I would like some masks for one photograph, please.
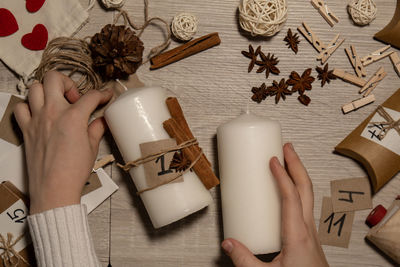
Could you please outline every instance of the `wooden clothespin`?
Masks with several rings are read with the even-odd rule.
[[[298,27],[298,31],[309,41],[318,52],[322,52],[326,47],[325,45],[319,38],[304,21],[302,24],[304,28],[300,27]]]
[[[352,45],[351,44],[350,49],[346,48],[345,47],[345,51],[356,73],[358,77],[365,77],[366,75],[366,73],[363,65],[360,58],[357,54],[354,46]]]
[[[333,72],[334,75],[339,78],[347,82],[351,83],[360,87],[362,87],[368,82],[363,79],[347,72],[343,70],[339,69],[334,69]]]
[[[361,58],[361,61],[364,67],[369,65],[386,57],[391,55],[394,51],[390,51],[385,53],[383,52],[387,50],[392,46],[388,45],[384,47],[380,49],[379,49],[365,57]]]
[[[355,110],[371,103],[375,101],[375,96],[372,94],[367,96],[353,101],[349,103],[342,106],[342,110],[345,114]]]
[[[341,45],[344,41],[346,39],[341,39],[338,43],[339,34],[336,35],[336,36],[329,44],[326,48],[327,49],[323,49],[317,57],[317,60],[321,60],[321,63],[324,64],[330,57]]]
[[[332,12],[324,2],[323,0],[311,0],[311,4],[313,5],[315,9],[317,9],[321,16],[326,20],[328,24],[332,27],[337,23],[339,22],[339,20]]]
[[[398,75],[400,76],[400,59],[397,52],[393,52],[390,56],[390,58],[394,66],[394,68]]]
[[[99,168],[101,168],[110,163],[115,161],[115,159],[113,155],[111,154],[109,154],[96,161],[93,167],[92,172],[96,172]]]
[[[380,81],[384,79],[387,74],[386,72],[385,72],[383,67],[380,67],[375,73],[360,90],[359,93],[361,93],[366,92],[362,95],[365,97],[369,95],[372,91],[378,84]]]

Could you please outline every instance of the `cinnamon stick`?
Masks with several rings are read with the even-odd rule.
[[[208,163],[202,156],[193,167],[193,169],[206,188],[209,189],[219,184],[219,180],[218,179],[213,172]],[[171,138],[175,138],[178,145],[186,141],[191,139],[184,131],[182,128],[174,118],[164,121],[163,126]],[[182,152],[191,162],[194,162],[198,156],[199,151],[193,146],[184,148],[183,147]]]
[[[212,33],[207,35],[206,35],[196,39],[188,42],[182,45],[170,50],[165,52],[150,59],[151,66],[150,67],[151,70],[157,69],[185,58],[212,47],[220,44],[220,39],[218,33]]]
[[[176,121],[181,127],[183,131],[188,137],[189,139],[193,139],[194,137],[187,122],[185,118],[181,107],[176,97],[168,97],[166,100],[166,104],[170,113],[171,117],[175,119]],[[211,168],[211,164],[205,156],[203,153],[202,157],[206,160]],[[196,148],[200,153],[200,147],[196,144]]]

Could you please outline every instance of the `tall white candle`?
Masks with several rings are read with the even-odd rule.
[[[265,119],[249,114],[244,114],[218,127],[217,132],[219,165],[222,203],[224,237],[237,239],[244,244],[255,254],[265,254],[279,251],[281,247],[281,205],[280,194],[275,180],[269,168],[269,160],[275,155],[282,163],[283,157],[281,131],[279,122]]]
[[[109,106],[105,112],[105,118],[125,162],[132,161],[142,157],[139,145],[142,143],[171,138],[162,127],[163,122],[171,117],[166,105],[165,101],[167,97],[166,90],[155,87],[147,87],[138,89],[131,89],[119,96],[116,101]],[[183,175],[183,182],[175,182],[160,186],[152,190],[141,193],[141,198],[155,228],[161,227],[176,221],[205,207],[212,203],[212,197],[194,172],[188,172]],[[130,174],[136,186],[138,191],[140,191],[148,188],[145,177],[144,167],[142,165],[130,169]]]

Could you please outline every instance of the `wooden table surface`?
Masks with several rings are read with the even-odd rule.
[[[239,29],[237,10],[238,1],[150,0],[150,16],[158,16],[168,20],[181,11],[193,12],[199,19],[199,29],[196,37],[213,32],[219,32],[221,45],[156,71],[149,71],[148,64],[139,68],[138,75],[146,85],[157,85],[170,90],[172,94],[177,95],[192,129],[218,174],[216,139],[216,128],[221,124],[235,117],[248,108],[252,113],[281,121],[284,140],[293,143],[308,170],[314,184],[315,200],[315,220],[318,225],[323,196],[330,196],[330,181],[334,179],[360,177],[367,175],[354,160],[333,153],[333,148],[381,103],[399,88],[399,79],[388,58],[367,67],[368,77],[383,65],[388,74],[375,90],[376,102],[355,112],[343,116],[340,106],[359,97],[357,88],[338,79],[321,88],[318,80],[313,85],[313,90],[308,94],[312,100],[308,108],[299,103],[296,95],[290,96],[276,106],[271,98],[259,104],[250,100],[252,87],[288,76],[291,71],[303,72],[307,67],[315,68],[319,63],[315,60],[317,52],[302,36],[298,55],[286,48],[283,39],[288,28],[294,30],[305,20],[318,36],[327,43],[339,32],[346,40],[329,61],[329,66],[353,71],[343,49],[351,44],[355,45],[359,55],[365,55],[384,45],[372,39],[373,35],[391,20],[396,4],[394,0],[377,0],[378,16],[369,27],[354,27],[346,11],[346,0],[328,0],[329,6],[341,20],[333,29],[328,25],[307,0],[288,0],[289,10],[288,19],[282,31],[272,38],[249,38]],[[112,197],[90,214],[89,220],[97,253],[103,265],[107,267],[110,250],[112,266],[231,266],[231,262],[220,249],[222,238],[220,193],[218,187],[211,190],[215,202],[208,208],[166,227],[157,230],[153,228],[131,180],[114,165],[105,168],[120,188]],[[369,210],[356,212],[349,248],[323,247],[331,266],[392,266],[363,240],[369,228],[363,223]],[[279,57],[280,76],[271,75],[267,81],[264,74],[247,73],[248,60],[241,55],[240,50],[246,50],[249,44],[262,46],[263,51],[273,53]],[[78,33],[80,37],[91,35],[99,31],[103,25],[112,22],[117,13],[110,11],[106,12],[97,3],[90,13],[90,22]],[[373,197],[373,203],[388,206],[400,191],[400,176],[398,175]],[[158,26],[150,26],[141,37],[146,47],[145,53],[163,40],[163,34]],[[16,93],[17,78],[2,64],[0,70],[0,90]],[[143,20],[143,1],[126,0],[125,8],[134,21],[140,24]],[[100,156],[117,150],[108,135],[101,143]],[[109,237],[110,205],[111,209],[111,243]],[[177,42],[172,42],[171,47],[177,46]]]

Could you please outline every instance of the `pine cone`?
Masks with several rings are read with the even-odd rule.
[[[121,25],[119,26],[109,24],[104,26],[100,33],[95,34],[91,39],[90,44],[89,44],[92,54],[94,68],[97,70],[104,80],[121,78],[125,78],[129,75],[135,73],[142,62],[142,57],[144,48],[142,42],[135,34],[132,30]]]

